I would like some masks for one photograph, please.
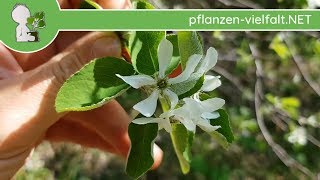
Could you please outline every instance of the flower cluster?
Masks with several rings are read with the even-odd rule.
[[[213,126],[210,124],[210,120],[218,118],[220,114],[215,111],[219,109],[226,103],[223,99],[217,98],[210,98],[201,102],[199,95],[200,92],[208,92],[212,91],[221,85],[220,77],[218,76],[205,75],[208,71],[214,67],[217,62],[218,55],[216,50],[212,47],[207,50],[206,56],[196,54],[189,57],[184,71],[179,75],[177,77],[171,78],[166,73],[172,58],[173,50],[173,46],[171,42],[164,38],[160,43],[158,51],[159,71],[151,76],[143,74],[128,76],[122,76],[117,74],[117,76],[131,86],[136,89],[142,88],[150,94],[148,98],[136,104],[133,108],[146,117],[136,119],[132,122],[137,124],[158,123],[159,129],[165,129],[169,134],[172,130],[171,125],[172,122],[180,122],[190,131],[195,132],[197,126],[208,132],[214,131],[221,126]],[[202,77],[204,74],[204,80],[203,85],[199,91],[190,97],[179,100],[178,95],[170,88],[174,85],[189,81],[193,77]],[[165,99],[170,107],[167,111],[162,113],[159,117],[153,117],[157,107],[158,99]]]

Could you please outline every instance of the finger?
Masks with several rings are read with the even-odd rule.
[[[160,148],[160,147],[155,144],[154,145],[153,151],[154,157],[154,163],[152,167],[151,166],[151,170],[153,170],[157,169],[160,165],[162,161],[163,157],[163,152]]]
[[[65,118],[75,121],[87,128],[90,129],[101,136],[104,140],[113,146],[124,158],[127,155],[130,147],[130,142],[127,131],[129,122],[130,122],[130,118],[121,106],[115,101],[112,101],[100,108],[96,109],[86,112],[73,112],[68,114]]]
[[[0,154],[0,179],[3,180],[10,180],[18,170],[22,167],[25,162],[25,160],[30,154],[32,149],[28,149],[28,150],[22,152],[14,156],[9,158],[5,156],[3,158]]]
[[[23,72],[21,68],[18,63],[17,63],[15,59],[10,52],[4,45],[0,44],[0,80],[3,79],[15,76],[20,74]]]
[[[14,153],[16,149],[24,151],[34,145],[49,127],[64,115],[56,112],[54,106],[56,94],[64,82],[69,76],[77,71],[92,59],[104,56],[120,56],[121,50],[121,45],[116,35],[110,34],[93,33],[76,42],[67,50],[56,56],[49,62],[34,70],[17,77],[6,80],[0,81],[0,115],[1,119],[0,124],[0,154]]]
[[[88,32],[60,32],[53,43],[44,49],[35,53],[20,53],[12,51],[11,52],[17,60],[17,61],[24,71],[28,71],[34,69],[39,66],[49,61],[49,60],[60,52],[64,51],[64,50],[86,34],[88,34]]]
[[[56,55],[58,51],[57,50],[56,43],[52,43],[47,47],[46,48],[35,53],[23,53],[17,52],[10,50],[11,54],[15,57],[16,61],[24,71],[28,71],[33,69],[49,61],[52,57]]]
[[[19,53],[14,51],[10,51],[18,61],[19,64],[25,72],[33,69],[45,63],[58,53],[64,50],[74,42],[89,32],[60,32],[55,41],[47,47],[39,52],[33,53]],[[126,9],[131,8],[131,4],[130,0],[97,0],[97,3],[101,5],[103,8],[110,9]],[[59,0],[60,7],[63,9],[75,9],[80,7],[81,0]]]
[[[97,148],[101,150],[117,154],[119,154],[117,150],[115,150],[113,146],[104,140],[100,135],[76,122],[64,119],[62,119],[49,128],[46,134],[45,139],[50,141],[51,142],[70,142],[82,145],[83,146],[93,148]]]
[[[96,0],[96,2],[104,8],[107,9],[127,9],[131,8],[131,1],[129,0]]]
[[[118,36],[114,33],[108,32],[103,33],[91,33],[82,38],[74,43],[73,45],[68,47],[64,52],[59,54],[51,59],[51,61],[44,66],[42,66],[42,70],[46,71],[48,76],[52,76],[54,83],[58,83],[58,86],[63,84],[62,83],[74,73],[78,71],[82,67],[93,59],[108,56],[121,57],[121,44]]]
[[[58,0],[58,2],[60,6],[61,9],[76,9],[80,7],[80,4],[82,0]]]
[[[103,138],[103,140],[107,142],[115,148],[123,157],[127,157],[130,147],[130,142],[128,134],[128,126],[131,120],[127,114],[121,106],[115,101],[111,101],[111,102],[107,104],[100,108],[91,111],[85,112],[73,112],[68,114],[65,118],[71,120],[80,124],[88,129],[90,129]],[[154,159],[154,164],[151,169],[156,169],[161,163],[163,157],[163,153],[161,149],[155,144],[153,149]]]

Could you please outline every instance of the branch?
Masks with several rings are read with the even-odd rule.
[[[303,60],[301,56],[297,54],[293,53],[293,45],[288,41],[289,36],[284,33],[281,33],[282,38],[284,42],[287,46],[295,64],[297,67],[303,78],[308,84],[315,93],[319,96],[320,96],[320,88],[319,84],[318,84],[312,80],[309,73],[305,70]]]
[[[258,4],[248,0],[235,0],[238,2],[243,5],[253,9],[265,9],[263,7]]]
[[[315,175],[307,168],[298,162],[287,153],[284,148],[282,148],[279,144],[275,143],[271,135],[266,127],[261,109],[261,101],[263,93],[262,82],[263,73],[261,61],[260,59],[256,59],[255,61],[256,65],[256,74],[257,78],[255,86],[255,107],[256,117],[258,125],[261,130],[262,134],[270,147],[271,147],[274,152],[279,158],[287,167],[296,169],[313,179],[315,179]],[[250,48],[253,52],[257,52],[256,48],[251,44],[249,44]]]
[[[253,2],[249,0],[220,0],[218,1],[227,6],[235,6],[241,8],[246,8],[259,9],[263,9],[263,7],[258,4]]]
[[[235,78],[232,74],[225,70],[225,69],[218,66],[215,66],[214,69],[211,70],[217,73],[225,78],[229,81],[241,92],[243,92],[243,88],[244,89],[242,85],[239,80],[240,79]]]
[[[235,6],[240,8],[244,8],[247,7],[242,4],[238,2],[236,2],[232,0],[218,0],[219,2],[227,6]]]
[[[284,112],[283,110],[276,107],[273,107],[273,110],[278,114],[280,119],[282,119],[285,123],[289,124],[290,120],[292,123],[292,120],[290,116],[289,117],[288,113]],[[315,138],[315,137],[308,133],[307,134],[307,138],[311,143],[320,148],[320,141]],[[302,124],[299,120],[298,122],[301,127],[303,127],[303,122]]]
[[[313,136],[309,134],[308,133],[307,138],[312,144],[313,144],[319,148],[320,148],[320,141],[318,140]]]
[[[165,7],[162,3],[162,1],[158,2],[160,1],[153,0],[150,0],[151,3],[158,9],[167,9],[167,7]]]

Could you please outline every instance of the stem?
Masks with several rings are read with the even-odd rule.
[[[34,32],[38,25],[39,21],[40,20],[36,21],[35,21],[32,31]]]
[[[165,98],[160,97],[160,99],[159,97],[160,103],[162,107],[163,112],[166,112],[170,110],[170,106],[168,102]]]

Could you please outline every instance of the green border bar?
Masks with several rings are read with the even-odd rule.
[[[284,30],[315,31],[320,29],[320,10],[222,10],[212,9],[210,10],[63,10],[58,14],[61,16],[58,23],[61,30],[205,30],[236,30],[240,31],[247,30],[262,30],[260,31]]]

